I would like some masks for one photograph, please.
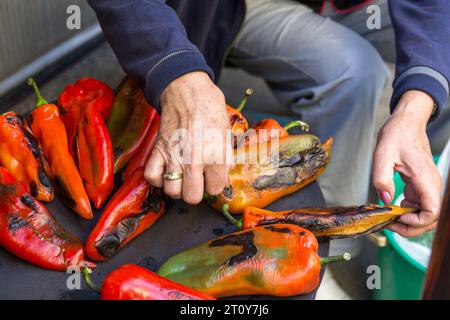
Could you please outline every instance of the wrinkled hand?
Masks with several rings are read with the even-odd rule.
[[[420,212],[407,214],[401,217],[397,223],[388,228],[406,237],[417,236],[435,228],[439,217],[441,201],[441,178],[433,161],[430,147],[426,132],[426,126],[433,109],[433,101],[429,95],[419,91],[407,91],[401,98],[395,110],[378,134],[378,140],[373,159],[374,164],[372,180],[375,188],[385,204],[391,203],[395,190],[393,179],[393,171],[398,171],[406,185],[404,192],[405,198],[401,205],[405,207],[415,207],[420,208]]]
[[[217,195],[223,190],[227,183],[228,175],[228,167],[224,161],[217,161],[217,146],[221,143],[220,139],[225,139],[226,130],[229,129],[229,119],[226,111],[224,94],[214,84],[204,72],[191,72],[180,77],[173,81],[166,87],[161,96],[161,118],[159,134],[152,154],[146,167],[145,174],[147,180],[156,187],[163,187],[166,194],[176,199],[181,198],[189,204],[196,204],[200,202],[205,192],[211,195]],[[180,148],[179,141],[173,138],[178,129],[184,129],[188,141],[182,151],[178,152]],[[213,136],[203,141],[197,139],[205,129],[215,129],[221,136]],[[183,179],[171,181],[163,179],[163,174],[168,172],[183,173]],[[231,144],[224,143],[220,152],[226,152],[231,153]]]

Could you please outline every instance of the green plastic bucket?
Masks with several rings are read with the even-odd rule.
[[[391,231],[385,230],[383,232],[387,239],[387,246],[378,249],[378,262],[381,272],[381,288],[374,291],[374,300],[411,300],[420,299],[423,281],[425,276],[426,268],[415,260],[398,244]]]

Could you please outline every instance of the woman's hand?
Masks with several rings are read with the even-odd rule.
[[[189,204],[197,204],[202,200],[204,192],[212,195],[216,195],[222,192],[227,183],[228,175],[228,167],[225,154],[231,155],[231,143],[227,144],[226,133],[230,126],[223,93],[215,86],[206,73],[200,72],[191,72],[180,77],[170,83],[163,92],[161,96],[161,118],[159,134],[151,157],[146,167],[145,175],[147,180],[156,187],[163,187],[166,194],[176,199],[181,198]],[[183,174],[179,179],[168,180],[163,177],[165,173]],[[178,141],[180,137],[184,141]]]
[[[435,228],[439,217],[441,201],[441,179],[433,160],[429,143],[426,133],[426,126],[432,112],[434,103],[430,96],[420,91],[411,90],[403,94],[394,112],[379,132],[377,145],[373,157],[373,184],[379,196],[386,205],[392,202],[395,191],[393,177],[394,171],[398,171],[406,185],[404,192],[405,197],[401,205],[405,207],[416,207],[421,209],[418,214],[407,214],[401,217],[398,222],[389,229],[405,237],[417,236]]]

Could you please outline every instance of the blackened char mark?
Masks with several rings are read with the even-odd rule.
[[[52,186],[51,180],[47,173],[44,169],[43,165],[41,164],[38,169],[38,175],[40,183],[48,190],[51,190]]]
[[[33,156],[36,160],[40,160],[41,154],[38,141],[36,139],[31,132],[27,129],[23,127],[21,128],[25,138],[25,141],[30,151],[32,152]]]
[[[38,188],[35,182],[33,181],[32,180],[29,184],[30,190],[31,195],[34,197],[36,197],[38,194],[39,193]]]
[[[123,152],[124,151],[122,147],[118,146],[119,147],[114,148],[114,157],[115,161],[119,156],[121,156]]]
[[[55,187],[62,201],[71,208],[75,208],[76,206],[76,202],[73,198],[70,192],[64,182],[60,176],[56,175],[54,179]]]
[[[136,231],[141,221],[147,213],[141,213],[136,215],[122,220],[107,234],[95,244],[95,246],[101,255],[108,258],[112,257],[117,251],[120,247],[123,241]]]
[[[13,234],[20,229],[24,227],[28,226],[28,222],[24,219],[14,214],[8,216],[8,230],[12,232]]]
[[[273,232],[284,233],[291,233],[291,229],[290,229],[286,227],[282,228],[274,226],[268,226],[264,228],[266,229]]]
[[[320,232],[332,229],[337,227],[354,224],[372,215],[391,211],[390,207],[376,206],[362,206],[356,207],[342,207],[330,208],[332,214],[319,214],[299,211],[299,210],[290,212],[277,219],[266,219],[262,218],[258,225],[268,225],[278,223],[285,223],[297,225],[305,228],[313,232]]]
[[[24,194],[20,199],[22,203],[34,211],[37,211],[38,208],[36,202],[34,198],[28,194]]]
[[[254,243],[254,238],[255,236],[253,231],[250,231],[241,233],[228,235],[222,238],[215,240],[211,241],[209,245],[211,247],[228,246],[226,245],[241,246],[243,251],[233,256],[227,260],[227,264],[230,266],[236,265],[254,257],[257,253],[257,249]]]

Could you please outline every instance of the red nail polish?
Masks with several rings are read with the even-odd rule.
[[[391,203],[392,202],[392,198],[390,194],[388,193],[390,192],[383,191],[381,194],[381,199],[385,205],[387,205]]]

